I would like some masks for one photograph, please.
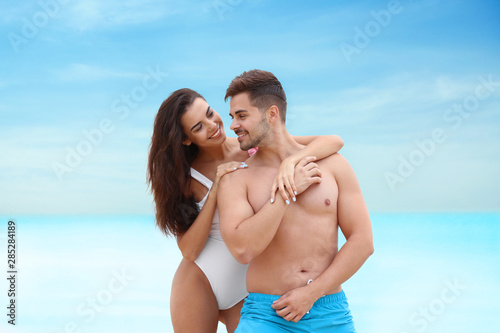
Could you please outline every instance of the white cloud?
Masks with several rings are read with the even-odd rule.
[[[69,8],[63,18],[67,26],[74,28],[81,31],[106,28],[117,26],[134,25],[156,21],[167,16],[169,16],[192,10],[193,6],[179,1],[141,0],[131,0],[123,1],[113,0],[109,1],[87,0],[79,0],[68,3]]]
[[[442,117],[447,109],[452,107],[454,103],[462,103],[466,97],[474,94],[476,88],[480,83],[477,77],[468,76],[464,77],[439,75],[434,76],[417,73],[404,73],[393,77],[371,83],[333,92],[327,96],[299,96],[299,100],[314,101],[307,104],[290,104],[290,114],[294,124],[299,123],[302,129],[306,123],[317,132],[319,126],[330,128],[334,126],[339,129],[355,130],[360,127],[372,130],[376,128],[392,129],[393,132],[412,132],[431,129],[436,126],[450,126],[445,124]],[[294,120],[307,117],[307,121]],[[378,135],[385,135],[388,133],[378,133]]]
[[[56,77],[61,80],[65,81],[88,80],[97,80],[113,78],[142,78],[143,74],[136,72],[121,71],[109,69],[91,65],[79,63],[70,64],[70,65],[63,69],[57,70],[55,72]]]

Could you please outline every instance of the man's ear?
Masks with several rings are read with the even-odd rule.
[[[279,119],[279,109],[276,105],[272,105],[272,106],[268,108],[267,112],[268,118],[268,120],[270,123],[275,121]]]

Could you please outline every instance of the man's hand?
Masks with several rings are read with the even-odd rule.
[[[273,302],[272,308],[275,309],[277,314],[283,318],[288,321],[298,322],[312,307],[318,298],[312,294],[308,286],[304,286],[292,290],[286,293],[277,300]]]

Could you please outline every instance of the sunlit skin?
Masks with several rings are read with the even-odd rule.
[[[205,206],[200,214],[201,218],[195,222],[185,234],[178,236],[177,240],[184,257],[173,279],[171,298],[171,309],[172,321],[175,332],[215,332],[219,320],[225,324],[228,332],[234,332],[239,320],[239,315],[243,302],[243,300],[228,310],[219,310],[216,299],[206,276],[194,262],[203,248],[210,229],[213,212],[210,208],[215,209],[215,195],[212,200],[207,200]],[[183,144],[196,144],[199,148],[199,154],[191,166],[213,181],[212,192],[216,193],[220,178],[226,173],[235,171],[234,168],[241,168],[241,162],[248,158],[248,153],[240,150],[236,138],[227,138],[224,129],[222,120],[219,114],[209,106],[207,102],[201,98],[197,98],[181,117],[183,131],[187,137]],[[197,181],[192,180],[190,190],[196,201],[201,201],[207,193],[208,189]],[[193,320],[193,313],[196,313],[196,320]],[[206,217],[201,215],[205,213]]]
[[[336,253],[337,233],[336,208],[325,205],[324,201],[328,200],[337,201],[337,195],[336,185],[332,176],[322,175],[321,180],[323,190],[315,189],[319,185],[312,186],[310,190],[302,195],[300,201],[291,205],[283,218],[287,225],[301,224],[305,220],[315,220],[307,229],[294,227],[278,229],[274,240],[261,255],[253,259],[248,275],[247,286],[253,292],[257,292],[273,294],[283,294],[292,289],[305,285],[310,278],[315,278],[329,265]],[[259,143],[260,150],[256,156],[248,161],[252,170],[247,170],[240,175],[247,181],[242,188],[248,188],[249,202],[254,211],[259,211],[267,201],[265,190],[271,183],[282,159],[300,149],[300,146],[290,140],[283,139],[280,132],[272,130],[266,118],[267,114],[262,115],[259,109],[251,105],[248,94],[243,93],[233,97],[231,101],[231,115],[233,119],[230,127],[238,136],[241,147],[252,147]],[[317,258],[315,263],[305,260],[310,252],[315,250],[319,246],[323,255]],[[268,147],[283,147],[279,154],[272,154],[268,152]],[[259,182],[248,181],[254,177],[259,177]],[[298,230],[299,234],[292,234],[289,229]],[[329,292],[337,292],[341,290],[338,286]],[[319,198],[322,204],[317,205]],[[323,228],[317,227],[324,224]],[[276,122],[282,121],[277,118]]]
[[[231,111],[230,116],[233,120],[230,127],[238,137],[238,141],[242,150],[247,150],[254,147],[257,147],[266,135],[270,128],[265,117],[263,117],[258,108],[249,104],[248,104],[241,108]],[[248,126],[255,129],[253,133],[249,133],[245,126]],[[258,113],[261,114],[260,120],[258,117],[248,117],[252,114],[254,115]],[[245,93],[234,97],[238,101],[238,96],[249,96]],[[253,126],[258,123],[261,126]]]
[[[209,106],[207,102],[201,98],[196,98],[193,103],[181,117],[181,123],[187,138],[183,143],[186,144],[195,143],[198,147],[213,146],[219,146],[226,141],[226,135],[224,129],[222,120],[219,114]]]
[[[248,153],[240,148],[242,139],[227,137],[220,116],[203,98],[197,98],[181,117],[181,123],[185,138],[182,143],[186,145],[196,144],[199,149],[198,157],[193,161],[191,166],[213,181],[212,188],[209,192],[204,206],[196,219],[187,232],[177,237],[178,245],[184,258],[179,266],[173,280],[171,298],[171,315],[175,332],[215,332],[218,319],[225,324],[228,332],[233,332],[238,324],[243,300],[228,310],[219,310],[215,297],[208,280],[204,274],[194,261],[202,251],[209,233],[216,206],[217,192],[220,180],[229,173],[239,172],[247,167],[240,163],[248,159]],[[331,155],[340,149],[343,143],[341,139],[335,136],[311,137],[300,138],[304,144],[309,145],[300,154],[282,164],[283,170],[279,173],[280,179],[279,184],[294,184],[289,181],[294,179],[294,167],[304,156],[312,154],[307,148],[311,145],[320,158]],[[190,191],[196,201],[201,201],[206,195],[208,190],[204,185],[193,179],[190,183]],[[252,133],[250,137],[257,138],[266,131]],[[271,183],[268,187],[268,193],[275,194],[277,187],[273,193]],[[285,191],[282,185],[279,192],[284,196]],[[244,114],[238,115],[243,120]],[[197,318],[192,320],[195,313]],[[288,180],[283,183],[282,179]]]
[[[246,148],[258,141],[259,151],[247,161],[249,168],[222,178],[218,195],[222,236],[232,254],[242,263],[250,263],[247,275],[247,291],[257,293],[282,295],[272,307],[287,321],[299,321],[321,295],[337,293],[342,290],[341,284],[356,272],[373,250],[370,219],[355,175],[347,161],[338,153],[313,163],[310,169],[305,168],[305,173],[310,181],[300,182],[300,173],[296,172],[297,202],[285,202],[279,195],[274,203],[269,203],[268,188],[273,182],[282,161],[301,149],[288,132],[279,116],[279,109],[274,105],[264,111],[265,125],[262,120],[263,116],[259,110],[251,104],[248,93],[241,93],[231,98],[230,114],[233,118],[230,128],[239,134],[240,146]],[[338,232],[339,226],[347,240],[342,249],[338,251]]]

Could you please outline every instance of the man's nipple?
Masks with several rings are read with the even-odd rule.
[[[328,206],[332,203],[331,202],[328,198],[326,199],[324,200],[326,201],[324,201],[327,206]]]

